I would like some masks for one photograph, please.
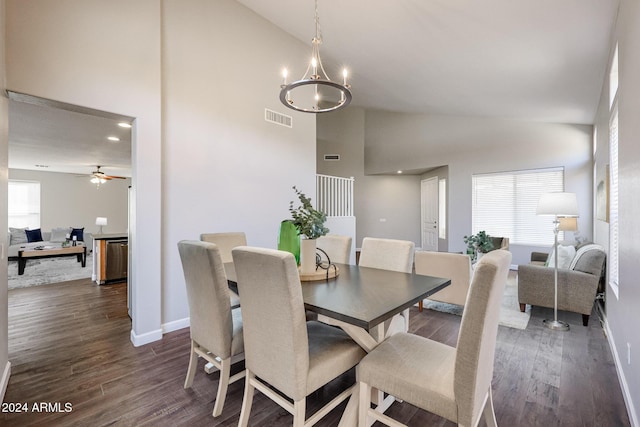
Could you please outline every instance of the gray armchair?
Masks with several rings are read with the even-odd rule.
[[[584,246],[578,250],[568,269],[558,268],[558,309],[582,314],[584,326],[587,326],[596,296],[598,285],[603,274],[606,255],[601,246],[592,244]],[[521,312],[525,311],[526,304],[550,308],[554,308],[554,268],[541,265],[518,265],[518,296]],[[536,258],[531,257],[533,262],[539,259],[539,254],[536,254]]]

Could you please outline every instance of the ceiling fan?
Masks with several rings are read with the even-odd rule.
[[[106,174],[100,170],[101,166],[98,165],[96,170],[94,171],[90,174],[91,178],[90,181],[95,184],[100,184],[104,183],[109,180],[114,179],[126,179],[126,177],[109,175]]]

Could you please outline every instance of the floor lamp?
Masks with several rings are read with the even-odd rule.
[[[569,230],[578,221],[569,221],[569,218],[574,218],[578,216],[577,198],[575,193],[559,192],[543,193],[539,200],[536,215],[554,215],[554,271],[554,320],[546,319],[543,323],[550,329],[564,331],[569,330],[569,326],[566,322],[558,321],[557,315],[558,297],[558,233],[562,230]]]

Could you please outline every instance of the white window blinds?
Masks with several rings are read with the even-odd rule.
[[[23,228],[27,227],[33,229],[40,227],[40,182],[24,181],[9,180],[8,185],[8,227]]]
[[[607,261],[607,266],[609,273],[609,283],[616,296],[618,295],[619,275],[619,231],[618,208],[618,114],[616,109],[614,111],[610,124],[610,188],[609,225],[610,229],[609,244],[609,258]]]
[[[562,168],[549,169],[518,171],[473,175],[472,180],[472,232],[476,233],[483,230],[492,236],[509,238],[511,244],[517,244],[543,246],[552,246],[554,241],[553,226],[553,219],[547,216],[536,216],[536,210],[539,199],[542,193],[564,191],[564,172]],[[558,238],[563,238],[562,231]]]

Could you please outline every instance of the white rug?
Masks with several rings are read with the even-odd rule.
[[[530,313],[531,307],[528,305],[524,313],[520,312],[519,307],[517,291],[517,281],[515,272],[510,272],[501,303],[499,324],[505,326],[518,329],[526,329],[530,318]],[[456,305],[428,300],[424,300],[424,308],[458,315],[462,315],[463,307]]]
[[[9,261],[8,266],[8,289],[14,289],[80,279],[86,278],[90,278],[92,274],[92,255],[87,255],[86,260],[86,267],[83,268],[75,256],[27,260],[25,270],[23,275],[18,275],[18,261]]]

